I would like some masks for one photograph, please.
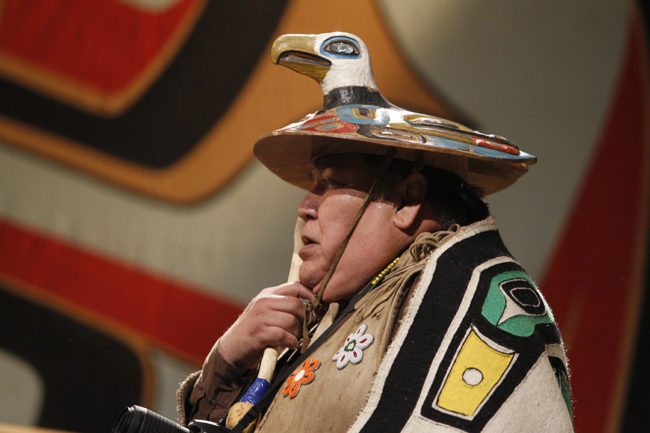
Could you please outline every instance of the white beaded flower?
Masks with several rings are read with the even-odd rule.
[[[335,354],[332,359],[332,361],[336,361],[336,365],[339,370],[343,369],[348,363],[357,364],[363,360],[363,350],[367,348],[374,341],[374,337],[370,334],[366,334],[367,326],[366,324],[361,324],[358,329],[347,337],[343,346]]]

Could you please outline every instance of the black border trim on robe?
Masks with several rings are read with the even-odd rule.
[[[440,255],[426,293],[422,299],[411,325],[387,374],[379,401],[362,428],[361,432],[390,431],[399,431],[403,429],[415,410],[424,383],[429,373],[432,361],[440,349],[443,339],[461,304],[475,269],[485,262],[503,256],[508,261],[488,267],[483,271],[468,311],[457,331],[437,373],[423,407],[430,407],[433,398],[452,358],[470,326],[474,323],[482,334],[495,340],[522,350],[515,364],[499,387],[471,422],[438,411],[423,409],[422,415],[435,421],[471,431],[477,431],[481,429],[524,376],[540,355],[544,345],[536,342],[538,338],[546,342],[559,342],[559,332],[554,324],[538,325],[532,337],[516,337],[494,327],[481,314],[481,308],[489,287],[490,271],[496,275],[506,270],[523,270],[512,258],[495,229],[489,229],[459,241]]]
[[[491,266],[482,271],[472,303],[467,313],[454,336],[441,364],[421,410],[421,414],[430,419],[468,431],[480,431],[487,423],[527,374],[543,352],[546,344],[556,344],[561,342],[555,324],[547,324],[537,325],[534,334],[529,337],[521,337],[510,334],[495,327],[482,316],[481,311],[493,278],[505,272],[524,270],[514,262],[506,262]],[[503,381],[498,384],[475,416],[470,420],[442,412],[434,407],[434,400],[437,394],[442,387],[448,370],[456,355],[457,350],[464,341],[467,331],[474,326],[481,335],[517,354],[509,368]]]

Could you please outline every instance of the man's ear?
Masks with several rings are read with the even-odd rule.
[[[400,198],[399,204],[393,217],[393,221],[396,227],[405,231],[413,227],[417,220],[425,198],[427,189],[427,182],[425,177],[419,171],[408,175],[402,182],[399,188]]]

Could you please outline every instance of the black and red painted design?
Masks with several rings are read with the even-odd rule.
[[[573,390],[576,403],[576,426],[579,431],[615,431],[620,424],[623,431],[642,431],[649,424],[647,354],[634,346],[648,339],[647,252],[648,119],[647,46],[643,45],[648,13],[645,24],[639,20],[631,22],[627,54],[622,60],[619,85],[600,136],[599,144],[549,268],[541,285],[568,342]],[[169,200],[187,202],[209,195],[221,181],[206,181],[214,174],[195,170],[203,179],[201,188],[192,188],[196,183],[176,176],[196,154],[216,163],[209,171],[220,171],[220,154],[201,154],[208,146],[159,148],[146,142],[160,125],[152,123],[143,126],[149,132],[137,132],[144,143],[142,149],[129,135],[110,130],[110,125],[143,128],[132,116],[138,115],[141,122],[167,122],[178,116],[191,117],[181,109],[189,99],[182,89],[213,85],[212,77],[199,75],[204,60],[215,70],[239,52],[219,50],[217,59],[187,59],[199,52],[216,52],[209,41],[212,30],[200,25],[216,2],[172,1],[169,11],[143,11],[137,6],[109,0],[92,3],[112,6],[136,16],[164,14],[168,23],[165,42],[150,52],[150,66],[143,66],[128,80],[114,81],[110,91],[101,91],[99,83],[74,81],[62,71],[36,63],[17,71],[28,62],[0,42],[0,132],[3,142],[80,167],[126,187]],[[215,316],[214,310],[235,316],[238,306],[224,305],[209,296],[195,298],[193,306],[212,305],[213,309],[187,311],[176,299],[203,293],[195,288],[144,272],[131,264],[71,245],[71,240],[57,238],[3,218],[0,236],[0,256],[3,292],[9,297],[27,290],[40,300],[50,292],[87,312],[111,319],[111,325],[131,329],[144,339],[198,363],[204,347],[225,323],[219,322],[196,342],[183,343],[168,335],[163,325],[144,325],[131,314],[119,315],[108,287],[95,291],[87,290],[108,277],[112,287],[127,287],[166,308],[174,317]],[[263,25],[278,26],[279,31],[319,32],[343,27],[359,34],[382,33],[374,42],[386,48],[386,58],[375,57],[378,82],[388,65],[404,68],[395,55],[394,40],[386,36],[375,9],[362,2],[354,5],[370,18],[353,22],[341,16],[333,20],[307,2],[293,2],[273,19],[265,15]],[[12,8],[33,5],[54,9],[65,4],[69,14],[88,2],[47,2],[4,0],[0,2],[0,35]],[[431,108],[431,98],[402,104],[400,94],[430,95],[421,88],[392,89],[380,82],[389,99],[422,112],[442,112],[442,107]],[[283,119],[275,121],[239,141],[219,140],[221,146],[248,144],[259,134],[292,120],[314,108],[303,102]],[[76,138],[93,136],[95,127],[115,138],[126,138],[125,144],[107,143],[112,149],[102,149],[101,138],[94,146]],[[294,88],[306,93],[313,86],[290,79],[280,86],[281,73],[270,80],[279,87]],[[260,77],[255,77],[234,93],[225,111],[250,97],[246,87]],[[48,304],[53,316],[64,314],[79,326],[90,326],[75,314]],[[94,95],[86,101],[54,89],[79,86],[81,95]],[[179,65],[197,66],[186,83]],[[136,96],[120,106],[116,95],[126,95],[127,87]],[[163,113],[157,117],[141,114],[144,106]],[[65,282],[54,283],[65,275],[75,290],[63,290]],[[110,334],[112,341],[133,351],[133,346]],[[418,80],[406,79],[399,85],[412,87]],[[201,135],[194,130],[182,132],[184,137]],[[20,302],[41,306],[30,297]],[[250,20],[257,9],[246,8]],[[220,102],[213,92],[210,103]],[[61,84],[48,89],[45,82]],[[199,124],[201,119],[190,119],[191,125]],[[234,12],[227,19],[239,19]],[[599,248],[592,248],[596,236]],[[647,2],[634,2],[644,8]],[[131,88],[127,83],[142,83]],[[248,154],[239,163],[248,162]],[[601,348],[607,339],[607,351]],[[230,155],[231,148],[221,148]]]
[[[318,3],[296,2],[288,9],[286,1],[225,3],[200,0],[163,0],[159,2],[55,0],[51,2],[0,0],[0,142],[60,163],[61,174],[72,167],[152,198],[186,204],[211,196],[252,158],[252,144],[257,137],[311,109],[310,88],[275,70],[267,59],[266,49],[277,26],[288,28],[295,25],[361,27],[363,33],[385,48],[375,62],[390,65],[392,74],[405,77],[406,86],[391,83],[411,104],[429,112],[445,112],[399,57],[397,48],[380,20],[378,10],[368,2],[344,6],[353,13],[323,21]],[[131,353],[131,366],[124,364],[124,376],[117,370],[105,371],[106,380],[116,382],[112,392],[120,395],[101,411],[93,405],[104,401],[104,395],[93,397],[93,402],[71,399],[79,411],[95,415],[95,424],[70,419],[75,414],[52,407],[36,421],[39,426],[82,431],[106,431],[117,414],[112,407],[136,403],[148,406],[158,377],[151,377],[151,347],[198,366],[216,338],[236,318],[241,306],[218,295],[224,289],[201,288],[144,270],[127,258],[78,244],[65,233],[53,237],[49,230],[0,215],[0,281],[3,293],[20,298],[26,309],[68,320],[67,334],[87,333],[104,335],[96,341],[108,341],[106,356]],[[283,98],[288,87],[296,88],[297,100],[268,109],[270,102]],[[14,322],[4,327],[15,338],[36,342]],[[149,216],[163,213],[157,202],[141,201],[152,204]],[[41,356],[11,345],[20,357]],[[45,393],[59,392],[55,382],[45,382]],[[122,393],[124,380],[131,381],[131,389]],[[33,322],[47,327],[45,319]]]
[[[648,297],[650,287],[647,272],[650,175],[650,102],[646,38],[639,11],[631,14],[625,53],[617,85],[601,135],[579,192],[541,284],[559,325],[568,348],[573,395],[576,402],[576,431],[643,431],[648,424],[650,401],[640,390],[649,380],[645,369],[638,369],[645,355],[635,347],[642,347],[644,343],[636,337],[648,332],[649,310],[639,308],[641,300]],[[598,248],[589,248],[597,238]],[[630,375],[635,364],[637,376]]]
[[[103,432],[126,406],[136,403],[150,405],[155,384],[148,347],[159,347],[197,366],[213,343],[213,336],[222,334],[241,312],[240,306],[226,300],[203,294],[202,290],[155,276],[129,265],[68,244],[59,239],[43,235],[0,219],[0,304],[2,308],[0,332],[0,345],[28,363],[37,371],[45,388],[43,408],[38,417],[38,426],[74,431]]]
[[[0,14],[0,137],[22,147],[76,167],[131,189],[172,201],[189,202],[205,197],[233,177],[251,157],[250,147],[237,142],[220,141],[210,137],[210,133],[234,101],[251,74],[283,10],[284,2],[263,2],[254,6],[197,0],[177,0],[159,12],[138,8],[116,0],[101,0],[99,4],[73,0],[49,2],[8,0],[3,2]],[[220,154],[229,154],[228,158],[213,158]],[[241,8],[248,10],[246,14],[236,13]]]
[[[103,431],[114,422],[115,415],[134,402],[141,402],[146,405],[152,403],[153,373],[147,355],[147,349],[142,339],[132,334],[117,331],[114,326],[99,326],[101,322],[54,298],[40,295],[13,281],[6,281],[0,272],[0,303],[3,310],[0,329],[0,347],[29,364],[39,376],[44,389],[43,398],[37,420],[38,425],[59,429],[83,432]]]

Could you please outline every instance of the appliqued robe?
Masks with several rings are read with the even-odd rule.
[[[297,431],[404,432],[573,432],[570,394],[564,349],[550,309],[535,284],[504,247],[492,218],[482,221],[462,228],[433,251],[416,283],[412,287],[399,320],[395,320],[399,299],[390,298],[383,314],[359,318],[356,310],[309,358],[320,363],[309,383],[302,383],[293,397],[282,394],[283,383],[255,432]],[[339,368],[335,353],[345,347],[348,336],[358,332],[363,324],[362,335],[371,335],[374,341],[361,350],[362,359]]]

